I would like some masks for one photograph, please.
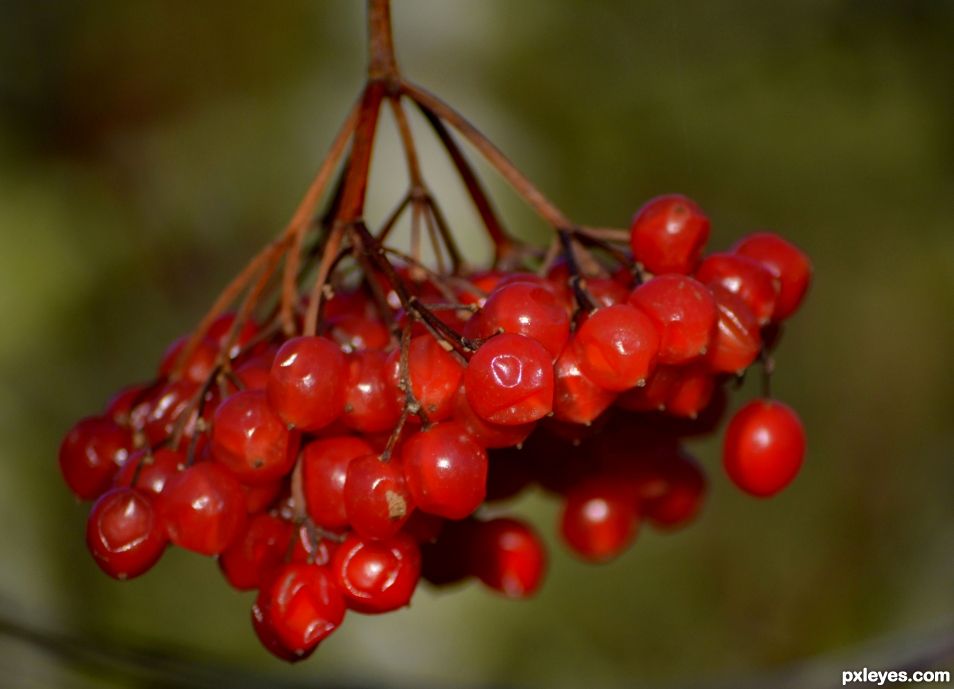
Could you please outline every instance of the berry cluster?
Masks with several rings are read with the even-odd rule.
[[[96,501],[87,520],[87,544],[99,567],[118,579],[136,577],[152,567],[169,544],[217,558],[226,580],[238,590],[258,590],[252,621],[265,648],[290,661],[307,655],[340,624],[347,609],[378,614],[408,605],[420,577],[441,585],[472,576],[510,597],[529,597],[540,584],[547,559],[542,542],[531,526],[512,518],[481,519],[481,504],[514,496],[529,485],[539,485],[563,501],[559,532],[571,551],[593,562],[612,559],[632,543],[641,519],[668,529],[694,517],[706,490],[706,475],[680,445],[681,438],[713,431],[724,413],[727,387],[777,341],[779,324],[799,306],[812,272],[805,254],[774,233],[745,236],[730,251],[701,257],[710,222],[690,199],[672,194],[651,200],[634,218],[629,238],[631,251],[613,271],[597,260],[584,274],[573,251],[536,271],[492,269],[449,278],[409,262],[393,267],[396,283],[340,280],[324,303],[321,334],[289,336],[228,314],[217,317],[195,343],[181,338],[164,355],[155,381],[120,391],[101,415],[81,420],[60,447],[60,466],[67,485],[79,498]],[[723,458],[730,479],[752,495],[771,496],[792,481],[802,462],[805,438],[796,414],[778,401],[758,400],[743,407],[729,423]],[[406,293],[403,302],[430,306],[431,321],[401,310],[397,289]],[[385,314],[373,297],[375,290],[397,309]]]

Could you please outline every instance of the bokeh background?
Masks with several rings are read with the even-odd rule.
[[[473,585],[446,595],[421,589],[410,609],[378,619],[353,615],[308,663],[286,668],[259,649],[247,622],[251,597],[228,590],[212,561],[173,551],[147,577],[121,585],[101,575],[82,545],[85,513],[61,484],[55,462],[59,438],[76,418],[96,410],[121,385],[149,377],[166,343],[194,325],[221,285],[285,223],[359,87],[364,66],[363,3],[358,0],[33,2],[2,0],[0,30],[0,685],[14,687],[306,686],[606,686],[838,686],[843,668],[954,667],[954,236],[954,3],[942,0],[618,1],[394,0],[395,30],[403,69],[472,116],[574,219],[622,227],[644,199],[678,190],[697,198],[714,221],[713,248],[725,248],[741,233],[764,227],[781,230],[815,259],[816,284],[778,351],[777,395],[801,411],[811,445],[802,475],[788,491],[769,503],[746,498],[719,472],[718,438],[692,446],[711,473],[711,495],[701,519],[683,531],[662,535],[646,530],[633,550],[606,567],[581,565],[554,543],[550,580],[533,602],[509,603]],[[380,218],[406,183],[393,131],[384,126],[368,214]],[[477,224],[420,126],[426,173],[462,234]],[[547,231],[495,180],[491,187],[512,227],[542,241]],[[512,508],[531,517],[551,539],[557,506],[533,494]],[[470,250],[487,255],[476,237]]]

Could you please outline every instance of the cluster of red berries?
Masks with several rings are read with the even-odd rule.
[[[730,251],[702,256],[710,222],[692,200],[674,194],[653,199],[636,214],[618,269],[582,264],[571,249],[533,272],[492,270],[450,277],[406,261],[388,279],[379,274],[329,283],[318,333],[302,336],[228,314],[218,317],[198,340],[180,340],[164,355],[155,381],[120,391],[101,415],[81,420],[64,439],[58,460],[67,485],[80,499],[95,500],[87,523],[87,544],[99,567],[119,580],[138,576],[154,566],[169,543],[216,558],[227,581],[238,590],[258,590],[251,617],[263,646],[287,661],[303,658],[340,625],[347,610],[381,614],[407,605],[421,577],[439,586],[472,577],[510,597],[527,597],[539,587],[547,556],[535,529],[518,519],[482,517],[482,504],[511,497],[533,484],[562,499],[560,532],[569,549],[587,560],[606,561],[629,547],[642,520],[664,529],[686,523],[697,513],[707,487],[704,472],[680,446],[681,439],[715,430],[726,408],[726,386],[768,353],[778,340],[780,323],[797,309],[809,285],[812,267],[803,252],[774,233],[757,233],[741,239]],[[795,412],[777,401],[762,399],[746,404],[730,421],[724,441],[724,466],[733,483],[755,496],[770,496],[792,482],[803,460],[805,436]],[[427,305],[430,320],[407,308],[409,303]],[[382,301],[397,314],[382,314]]]

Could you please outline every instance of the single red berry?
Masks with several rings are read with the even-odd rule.
[[[245,495],[239,482],[228,470],[215,462],[200,462],[173,476],[158,499],[159,510],[171,541],[182,548],[207,555],[215,555],[224,551],[241,535],[246,519],[246,508]]]
[[[459,388],[464,369],[461,363],[429,333],[411,338],[408,353],[408,376],[413,394],[430,421],[438,421],[448,418],[453,410],[453,398]],[[400,362],[401,353],[399,349],[390,354],[388,360],[388,368],[391,379],[393,393],[400,406],[404,407],[405,393],[400,388],[401,379]]]
[[[468,321],[465,333],[468,337],[485,339],[502,332],[522,335],[535,339],[549,351],[552,358],[556,358],[562,350],[569,336],[570,322],[566,307],[552,291],[539,285],[528,282],[515,282],[499,287],[490,294],[480,312]]]
[[[421,558],[418,545],[410,536],[400,533],[390,539],[379,541],[369,540],[351,533],[336,550],[331,566],[335,582],[342,593],[349,608],[363,613],[372,614],[388,612],[408,605],[420,578]]]
[[[696,279],[711,288],[718,286],[736,295],[751,311],[756,318],[760,326],[768,323],[772,316],[779,293],[779,281],[768,268],[755,259],[736,253],[716,253],[706,257],[699,266],[695,274]]]
[[[140,450],[132,454],[122,466],[116,476],[113,483],[114,487],[129,487],[138,489],[156,496],[162,493],[168,480],[177,473],[184,466],[185,458],[182,453],[166,448],[159,448],[153,451]]]
[[[267,608],[262,607],[268,605],[264,595],[260,593],[252,607],[251,615],[253,629],[262,646],[276,657],[287,662],[294,663],[305,659],[311,655],[317,646],[313,646],[309,650],[298,653],[289,648],[282,642],[272,624],[267,613]]]
[[[308,514],[317,525],[333,529],[344,527],[349,524],[343,497],[349,463],[354,459],[374,453],[372,447],[362,439],[352,436],[337,436],[317,439],[305,445],[301,453],[302,489]]]
[[[89,417],[79,421],[64,437],[59,450],[59,466],[66,485],[81,500],[93,500],[107,490],[119,468],[128,458],[132,445],[132,437],[129,431],[107,417]]]
[[[612,277],[603,278],[597,277],[593,277],[586,280],[586,288],[597,307],[606,307],[618,304],[625,304],[631,290],[628,284],[631,280],[631,276],[626,284]]]
[[[402,457],[407,485],[416,506],[423,511],[450,519],[462,519],[478,508],[485,498],[488,463],[486,451],[477,444],[462,425],[454,422],[446,422],[414,434],[405,441],[402,450]]]
[[[759,354],[762,344],[758,320],[747,305],[736,295],[717,285],[711,288],[718,312],[717,322],[706,357],[706,363],[712,372],[721,373],[739,374],[755,361]]]
[[[232,336],[232,331],[235,323],[236,313],[224,313],[213,322],[204,336],[213,341],[219,347],[224,347]],[[259,328],[253,320],[246,319],[234,337],[229,352],[229,358],[235,358],[259,333]]]
[[[251,485],[271,482],[284,476],[291,470],[297,455],[297,434],[290,433],[282,419],[270,406],[265,390],[242,390],[226,399],[217,409],[213,420],[211,438],[211,450],[214,459],[222,464],[243,482]]]
[[[575,334],[575,344],[580,354],[579,363],[581,368],[593,382],[607,390],[618,392],[644,384],[654,364],[659,349],[660,341],[656,326],[650,318],[638,308],[625,304],[619,304],[593,311]]]
[[[219,344],[208,337],[200,339],[187,359],[183,361],[179,369],[181,379],[201,385],[207,380],[214,370],[219,353]],[[179,363],[180,358],[185,347],[191,339],[191,335],[184,335],[173,341],[164,353],[159,365],[158,374],[160,378],[169,378]]]
[[[694,459],[678,449],[656,462],[665,484],[665,489],[660,493],[644,499],[639,506],[649,521],[661,528],[675,528],[683,526],[694,519],[701,508],[707,488],[707,480],[704,472]]]
[[[767,497],[775,494],[792,482],[802,465],[805,451],[805,435],[803,426],[795,412],[789,406],[774,400],[758,399],[750,402],[738,410],[727,427],[723,448],[723,462],[728,475],[739,488],[757,497]]]
[[[708,239],[710,231],[710,222],[694,201],[682,195],[671,194],[656,197],[647,202],[634,216],[631,227],[630,243],[635,259],[653,274],[674,273],[688,274],[692,272]]]
[[[154,447],[161,444],[174,434],[183,414],[189,414],[189,418],[184,421],[184,438],[190,438],[195,430],[195,422],[198,417],[197,410],[192,403],[202,386],[189,380],[181,379],[163,385],[147,398],[143,400],[131,411],[131,428],[144,433],[147,444]],[[214,411],[214,400],[216,393],[210,390],[205,399],[204,410],[206,417]]]
[[[310,652],[340,625],[346,612],[345,602],[327,567],[305,564],[288,564],[281,567],[266,585],[260,591],[257,604],[281,645],[297,657]]]
[[[328,332],[329,337],[340,345],[341,349],[347,353],[370,350],[378,350],[386,348],[391,340],[391,333],[384,323],[379,319],[356,314],[343,314],[327,320]]]
[[[367,538],[385,539],[394,535],[408,519],[414,508],[410,492],[407,487],[400,463],[393,460],[384,463],[375,454],[353,459],[349,464],[343,496],[348,519],[355,531]]]
[[[539,342],[525,336],[506,333],[494,337],[484,343],[472,357],[464,374],[464,383],[469,404],[480,417],[492,423],[507,425],[525,424],[542,418],[552,411],[554,387],[552,356]]]
[[[476,524],[475,549],[472,565],[478,578],[488,587],[511,598],[525,599],[534,595],[542,582],[547,567],[547,557],[545,547],[540,538],[530,526],[518,520],[509,518],[499,518]]]
[[[281,564],[288,551],[294,528],[290,522],[267,513],[261,513],[254,516],[249,520],[243,533],[233,544],[222,553],[218,560],[221,570],[232,587],[242,591],[256,589],[262,585],[273,570]]]
[[[582,371],[580,349],[578,342],[579,334],[573,336],[554,365],[555,387],[553,409],[555,418],[561,421],[578,424],[589,424],[611,406],[616,397],[614,393],[597,384]]]
[[[467,400],[466,388],[461,386],[455,396],[455,402],[453,419],[464,426],[468,432],[480,446],[490,449],[511,447],[522,443],[530,434],[536,426],[534,422],[518,425],[506,425],[490,423],[476,414]]]
[[[387,431],[395,427],[399,418],[403,404],[403,395],[398,401],[388,365],[388,355],[382,351],[357,351],[348,356],[349,371],[345,394],[344,413],[341,418],[344,424],[350,428],[363,433],[375,433]]]
[[[268,399],[272,406],[287,424],[307,432],[317,431],[334,421],[343,410],[348,370],[345,357],[338,346],[329,339],[318,336],[303,336],[290,339],[284,343],[277,353],[268,381]]]
[[[234,371],[235,375],[241,382],[244,390],[266,390],[271,369],[274,361],[276,349],[268,349],[246,359],[239,360],[236,364]]]
[[[767,268],[779,282],[779,293],[772,316],[772,321],[778,322],[787,318],[798,309],[809,287],[812,275],[812,265],[807,255],[794,245],[776,234],[768,232],[750,234],[738,241],[732,249],[735,253],[755,259]]]
[[[638,518],[633,493],[623,485],[613,480],[594,478],[574,486],[567,494],[563,508],[560,526],[560,534],[572,551],[584,559],[595,562],[609,561],[623,552],[637,536]]]
[[[687,365],[678,367],[678,375],[672,383],[665,404],[665,411],[670,415],[683,418],[695,419],[708,404],[712,397],[715,387],[715,378],[704,362],[694,362]]]
[[[629,303],[642,310],[656,325],[661,338],[658,355],[659,362],[666,364],[683,363],[706,352],[717,317],[715,302],[709,290],[693,278],[682,275],[661,275],[650,280],[636,288],[629,297]]]
[[[136,489],[119,487],[102,494],[92,508],[87,521],[86,538],[87,546],[100,568],[112,577],[123,580],[139,576],[151,568],[158,560],[164,551],[167,540],[151,498],[144,492]]]
[[[146,384],[134,384],[121,389],[112,396],[107,404],[103,415],[123,427],[129,427],[133,408],[149,393],[151,385]]]

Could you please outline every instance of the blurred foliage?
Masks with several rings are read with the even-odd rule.
[[[649,533],[618,562],[599,568],[574,562],[555,542],[550,580],[536,601],[514,605],[472,586],[448,595],[421,590],[412,609],[378,619],[355,616],[305,665],[284,669],[258,648],[247,623],[249,596],[228,591],[213,563],[172,551],[149,577],[122,585],[103,578],[83,549],[84,511],[61,485],[54,460],[64,430],[127,382],[148,378],[166,343],[195,323],[218,289],[286,220],[361,82],[364,50],[363,5],[356,0],[253,2],[68,1],[52,3],[5,0],[0,25],[0,331],[0,517],[5,526],[0,585],[2,615],[96,640],[102,649],[129,644],[275,677],[390,685],[602,686],[691,684],[772,673],[888,635],[923,634],[952,622],[954,596],[954,285],[954,3],[945,0],[619,1],[394,0],[399,57],[406,72],[464,110],[574,218],[618,227],[650,195],[677,189],[696,198],[713,217],[715,249],[758,227],[778,228],[815,259],[816,286],[778,351],[777,394],[801,410],[811,445],[803,475],[773,502],[757,502],[733,491],[719,471],[717,438],[694,448],[712,472],[711,496],[702,519],[682,533]],[[55,662],[41,648],[5,635],[0,643],[0,674],[18,686],[159,686]],[[471,212],[432,145],[423,145],[425,169],[476,253],[485,256]],[[405,184],[393,135],[384,128],[369,212],[381,217]],[[544,238],[544,229],[495,181],[501,207],[523,235]],[[532,495],[515,506],[552,535],[556,505]]]

